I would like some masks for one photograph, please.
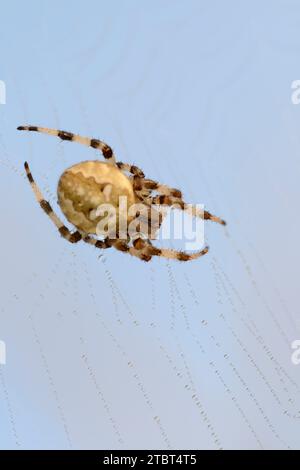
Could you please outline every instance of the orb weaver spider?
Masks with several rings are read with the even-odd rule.
[[[28,163],[24,163],[26,174],[38,203],[51,220],[58,230],[61,236],[71,243],[82,241],[100,249],[107,249],[111,247],[123,252],[128,253],[144,261],[150,261],[153,256],[159,256],[170,259],[176,259],[180,261],[187,261],[201,257],[208,252],[208,247],[196,252],[189,253],[171,249],[155,247],[151,241],[160,227],[163,220],[162,214],[156,211],[154,226],[149,236],[149,220],[144,223],[140,235],[133,240],[128,233],[126,240],[120,238],[117,232],[116,237],[105,236],[102,240],[96,238],[99,219],[95,210],[104,203],[110,203],[115,209],[118,218],[118,201],[121,196],[125,196],[130,204],[141,203],[150,208],[160,206],[175,206],[188,212],[193,216],[212,221],[225,225],[225,221],[205,210],[200,210],[195,206],[186,205],[182,198],[181,191],[145,177],[143,171],[136,166],[116,161],[112,148],[102,141],[94,138],[84,137],[65,131],[33,126],[19,126],[17,130],[34,131],[56,136],[63,140],[76,142],[101,151],[105,161],[91,160],[81,162],[72,166],[64,171],[59,180],[57,190],[59,206],[69,222],[75,227],[75,231],[70,231],[53,210],[50,204],[43,196],[31,173]]]

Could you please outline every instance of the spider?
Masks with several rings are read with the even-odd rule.
[[[34,131],[56,136],[63,140],[76,142],[101,151],[105,161],[91,160],[78,163],[65,170],[59,180],[57,190],[59,206],[69,222],[76,228],[73,232],[69,230],[53,210],[49,202],[45,200],[31,173],[28,163],[24,163],[26,174],[38,203],[51,220],[58,230],[61,236],[71,243],[82,241],[100,249],[107,249],[111,247],[136,257],[144,261],[150,261],[153,256],[160,256],[165,258],[186,261],[198,258],[207,253],[208,247],[196,252],[189,253],[175,250],[155,247],[151,241],[160,227],[163,220],[163,215],[157,211],[154,226],[149,236],[149,218],[142,227],[140,235],[133,240],[128,233],[125,240],[118,237],[118,231],[115,237],[106,236],[101,239],[96,238],[99,219],[96,210],[102,203],[111,203],[116,210],[117,218],[119,205],[118,200],[120,196],[126,196],[130,204],[141,203],[150,209],[161,206],[176,206],[194,216],[199,217],[225,225],[225,221],[207,211],[200,210],[195,206],[187,207],[183,200],[181,191],[145,177],[143,171],[136,166],[121,162],[116,162],[115,156],[110,146],[98,139],[85,137],[64,131],[34,126],[19,126],[18,130]]]

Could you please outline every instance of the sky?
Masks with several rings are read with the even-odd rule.
[[[21,3],[13,0],[1,6],[0,43],[0,79],[5,85],[5,105],[0,98],[0,207],[2,222],[0,251],[1,263],[0,341],[6,346],[6,364],[0,364],[0,449],[300,449],[299,430],[300,365],[292,363],[292,343],[300,338],[298,289],[299,269],[299,231],[300,105],[293,97],[293,82],[300,79],[299,61],[300,43],[299,33],[300,5],[295,1],[161,1],[143,2],[128,0],[70,2],[46,1]],[[68,167],[83,160],[103,158],[94,150],[44,135],[20,133],[15,128],[28,124],[56,128],[102,139],[113,147],[118,160],[141,166],[148,177],[181,189],[187,202],[198,203],[227,221],[226,228],[207,222],[204,235],[211,250],[205,257],[185,264],[156,258],[148,264],[112,249],[102,253],[85,244],[71,245],[62,239],[37,204],[23,170],[23,161],[29,161],[34,179],[59,214],[55,187],[62,172]],[[174,240],[162,240],[163,246],[172,246]]]

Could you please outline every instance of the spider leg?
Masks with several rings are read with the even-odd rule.
[[[147,262],[151,260],[152,256],[150,253],[146,253],[139,247],[137,242],[142,239],[135,240],[133,243],[133,247],[129,246],[129,245],[126,241],[115,239],[116,240],[111,240],[114,248],[120,251],[127,253],[140,259]]]
[[[59,137],[60,139],[65,140],[76,142],[86,146],[98,149],[101,151],[105,159],[110,163],[115,163],[115,157],[113,151],[110,146],[109,146],[104,142],[100,140],[92,138],[87,137],[83,137],[79,135],[71,133],[66,131],[46,128],[42,127],[34,126],[19,126],[16,130],[22,130],[39,132]]]
[[[40,206],[52,221],[57,228],[62,237],[69,241],[71,243],[76,243],[78,242],[83,238],[79,231],[71,232],[64,224],[56,214],[53,210],[49,202],[44,199],[43,195],[34,180],[27,162],[25,162],[24,165],[26,172],[27,177],[31,186],[37,201]]]
[[[203,250],[197,252],[189,253],[183,251],[179,251],[172,249],[156,248],[149,240],[143,241],[145,244],[143,250],[146,255],[151,256],[158,256],[163,257],[169,259],[175,259],[179,261],[188,261],[199,258],[207,253],[209,249],[207,245]]]
[[[180,190],[161,184],[151,179],[145,179],[145,175],[143,171],[139,167],[125,163],[121,162],[117,162],[117,166],[121,171],[125,171],[133,175],[133,184],[134,188],[138,193],[141,192],[148,195],[153,191],[155,191],[161,194],[171,195],[175,197],[181,198],[182,194]]]
[[[160,184],[154,180],[141,178],[134,176],[133,186],[138,195],[146,202],[149,202],[150,204],[165,205],[171,206],[176,204],[180,206],[181,209],[193,216],[201,218],[205,220],[210,220],[225,226],[227,222],[205,210],[202,210],[194,205],[186,204],[182,199],[182,195],[181,191],[175,188],[172,188],[167,185]],[[159,193],[155,196],[150,197],[152,191]]]
[[[158,195],[147,199],[153,204],[162,205],[169,205],[167,206],[177,205],[181,209],[189,214],[194,217],[200,217],[201,219],[208,220],[218,223],[222,225],[226,225],[226,222],[222,219],[220,217],[216,216],[205,210],[203,210],[194,205],[186,204],[181,198],[177,198],[172,196],[162,195]]]
[[[146,179],[144,178],[141,182],[142,190],[147,190],[150,192],[154,191],[158,193],[160,194],[158,195],[165,195],[179,198],[183,197],[181,191],[175,188],[173,188],[167,185],[161,184],[151,179]]]
[[[103,249],[113,247],[117,250],[122,252],[127,253],[142,260],[147,262],[151,260],[152,256],[149,254],[144,253],[141,249],[134,247],[129,246],[129,243],[124,240],[107,238],[104,240],[97,240],[89,236],[83,238],[84,243],[85,242],[93,245],[97,248]],[[135,246],[135,241],[134,244]]]
[[[216,216],[212,214],[208,211],[200,209],[193,205],[186,205],[185,211],[191,215],[195,217],[200,217],[201,219],[208,220],[218,223],[224,226],[226,225],[226,221],[217,216]]]
[[[121,171],[129,173],[133,176],[132,180],[134,189],[138,197],[142,200],[150,196],[154,185],[156,188],[157,183],[152,180],[145,180],[145,176],[143,171],[139,167],[125,163],[121,162],[117,162],[116,164]],[[147,181],[146,186],[143,182]]]
[[[87,236],[83,236],[82,239],[84,242],[94,246],[95,247],[101,249],[107,249],[112,247],[112,243],[110,239],[108,238],[101,240],[96,239],[89,235],[85,235]]]
[[[208,252],[208,247],[205,247],[202,251],[191,253],[187,253],[183,251],[178,251],[170,249],[161,249],[153,246],[150,240],[145,240],[141,238],[138,238],[133,241],[133,247],[129,246],[129,243],[124,240],[107,238],[104,240],[97,240],[89,236],[87,236],[82,238],[84,242],[91,244],[97,248],[103,249],[113,247],[119,251],[129,254],[142,260],[147,262],[151,260],[153,256],[158,256],[170,259],[175,259],[181,261],[187,261],[198,258],[204,255]]]
[[[144,176],[145,176],[143,172],[139,167],[125,163],[121,162],[117,162],[116,164],[121,171],[125,171],[132,174],[134,176],[136,176],[140,178],[144,178]]]
[[[133,187],[135,191],[141,200],[143,200],[148,197],[149,197],[152,192],[155,191],[163,195],[170,195],[179,198],[183,197],[181,191],[175,188],[172,188],[166,185],[161,184],[151,179],[146,179],[143,171],[139,167],[125,163],[121,162],[117,162],[116,164],[121,171],[127,172],[133,175]]]

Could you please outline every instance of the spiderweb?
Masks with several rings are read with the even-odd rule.
[[[230,32],[223,25],[225,10],[215,18],[211,8],[191,1],[185,11],[179,1],[142,9],[138,2],[117,2],[109,7],[91,1],[74,13],[60,4],[61,16],[54,15],[53,4],[43,5],[20,30],[28,42],[35,45],[26,57],[17,52],[17,42],[10,44],[14,54],[3,56],[6,67],[7,104],[0,107],[1,203],[2,222],[0,339],[6,340],[7,364],[0,367],[0,448],[169,448],[299,448],[299,371],[291,361],[291,342],[300,335],[296,316],[298,300],[293,261],[297,230],[279,228],[277,216],[286,209],[286,202],[294,190],[294,177],[285,170],[286,166],[299,170],[296,150],[300,143],[289,135],[294,117],[285,96],[274,101],[275,88],[267,88],[268,75],[260,57],[254,57],[253,32],[263,38],[270,71],[274,65],[271,51],[284,49],[275,34],[265,37],[259,25],[241,23],[242,11],[238,10]],[[229,221],[227,229],[207,223],[206,234],[211,250],[203,259],[185,264],[158,259],[145,264],[113,250],[102,253],[82,244],[74,246],[62,240],[36,203],[23,171],[23,160],[29,160],[34,177],[53,206],[58,211],[55,192],[58,177],[68,165],[99,156],[95,151],[44,136],[19,134],[14,129],[21,124],[43,125],[101,138],[113,146],[118,159],[142,167],[147,176],[183,190],[187,201],[204,203],[208,209]],[[262,74],[243,106],[240,102],[241,89],[248,86],[254,64]],[[279,182],[284,171],[281,194],[268,194]],[[279,248],[285,235],[291,241],[284,254]],[[224,88],[222,95],[214,94],[221,77]],[[270,154],[274,172],[269,176]],[[68,23],[60,18],[68,13]],[[31,11],[34,3],[25,6]]]

